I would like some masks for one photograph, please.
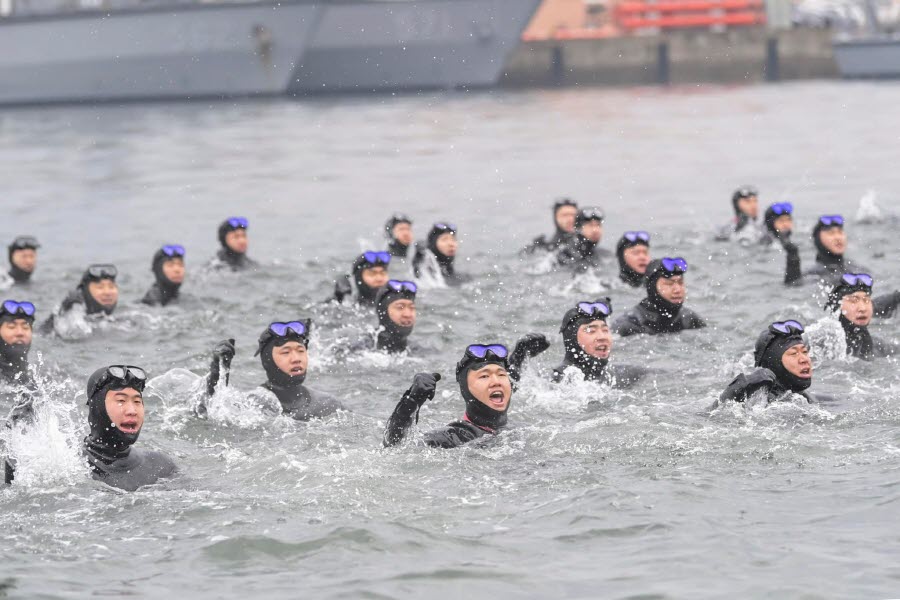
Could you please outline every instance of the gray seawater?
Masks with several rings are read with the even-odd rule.
[[[27,295],[46,317],[91,261],[113,261],[120,267],[122,296],[117,317],[81,341],[36,337],[32,356],[47,379],[41,425],[20,443],[31,459],[19,485],[0,492],[0,596],[28,598],[134,597],[508,598],[879,598],[900,596],[900,379],[895,361],[863,363],[843,357],[813,288],[783,289],[781,252],[712,244],[711,231],[730,217],[730,191],[748,181],[761,187],[763,202],[794,202],[804,260],[813,260],[809,232],[818,213],[868,214],[873,199],[881,210],[874,223],[849,223],[850,256],[870,266],[881,293],[900,287],[896,214],[900,205],[900,86],[816,82],[758,87],[502,92],[229,104],[163,104],[0,113],[1,238],[32,232],[42,240],[39,270]],[[680,254],[691,262],[688,303],[711,322],[710,329],[671,337],[615,339],[614,361],[652,366],[656,375],[627,393],[577,384],[555,388],[541,379],[561,357],[560,318],[572,303],[609,292],[618,312],[638,301],[640,293],[612,284],[614,270],[575,281],[515,252],[535,235],[550,231],[550,203],[560,194],[607,209],[606,248],[627,228],[652,231],[654,256]],[[380,225],[395,209],[412,213],[419,237],[435,219],[457,222],[462,240],[459,269],[475,276],[463,289],[424,289],[414,336],[426,349],[419,357],[341,356],[341,347],[372,330],[373,316],[319,303],[359,251],[383,244]],[[511,407],[511,429],[497,438],[448,452],[413,445],[381,450],[382,425],[415,371],[443,372],[437,397],[421,411],[420,431],[459,417],[462,403],[451,377],[454,363],[471,340],[512,341],[529,330],[546,333],[554,346],[533,362]],[[210,347],[222,337],[238,338],[232,385],[244,391],[263,381],[254,341],[269,320],[311,315],[317,324],[309,383],[340,396],[352,412],[312,423],[259,419],[235,391],[210,422],[189,415],[190,385],[206,370]],[[141,444],[172,454],[184,474],[159,488],[121,494],[90,480],[75,448],[85,429],[83,381],[96,366],[122,361],[143,364],[154,377]],[[734,372],[750,364],[753,340],[773,318],[798,317],[817,331],[815,389],[838,397],[832,405],[707,410]],[[151,282],[150,256],[161,243],[186,244],[189,273],[180,305],[163,311],[135,305]],[[263,264],[257,274],[202,275],[201,268],[216,249],[215,226],[232,213],[250,218],[251,255]],[[872,331],[896,340],[900,322],[877,322]]]

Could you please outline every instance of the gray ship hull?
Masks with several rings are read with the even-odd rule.
[[[288,90],[320,14],[319,6],[311,2],[283,2],[279,3],[207,5],[114,11],[109,13],[81,12],[68,14],[22,16],[0,19],[0,104],[20,104],[225,97],[284,94]]]
[[[839,71],[843,78],[900,78],[900,39],[880,38],[873,38],[851,41],[835,42],[833,48]]]
[[[294,94],[485,87],[496,84],[511,53],[519,44],[521,35],[539,5],[541,0],[442,0],[394,1],[351,0],[326,2],[319,22],[290,91]]]

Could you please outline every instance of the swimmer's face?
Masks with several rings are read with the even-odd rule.
[[[586,238],[592,242],[597,243],[601,241],[603,234],[603,228],[602,223],[596,220],[590,220],[583,224],[581,228],[581,234]]]
[[[411,225],[408,223],[397,223],[392,230],[392,235],[395,240],[401,244],[407,246],[411,244],[413,240],[413,235]]]
[[[577,212],[577,208],[573,206],[565,205],[556,210],[555,217],[557,226],[563,231],[567,233],[572,233],[575,228],[575,219]]]
[[[248,247],[248,237],[245,229],[236,229],[225,234],[225,244],[234,252],[240,254],[246,254]]]
[[[24,249],[14,250],[11,257],[11,262],[14,266],[23,271],[28,273],[32,273],[36,267],[37,255],[35,249]]]
[[[624,261],[627,266],[639,274],[645,274],[648,265],[651,259],[648,247],[642,244],[626,248],[623,253]]]
[[[846,233],[842,227],[830,227],[820,231],[819,238],[823,246],[831,253],[840,256],[845,252],[847,245]]]
[[[593,357],[600,359],[608,359],[612,348],[612,337],[608,326],[606,322],[598,319],[580,326],[577,332],[577,341],[584,352]]]
[[[307,348],[302,344],[296,341],[290,341],[280,346],[274,346],[272,350],[272,355],[274,363],[281,371],[290,376],[300,376],[306,373],[308,364],[308,355]]]
[[[390,303],[387,309],[388,317],[392,322],[401,327],[411,327],[415,325],[416,319],[416,306],[414,301],[406,299],[399,299]]]
[[[845,318],[855,325],[860,326],[868,326],[872,320],[874,308],[872,302],[871,296],[863,291],[858,291],[843,297],[841,305],[841,311]]]
[[[663,299],[674,304],[682,304],[686,297],[686,288],[683,276],[679,275],[668,278],[660,277],[656,284],[656,290]]]
[[[501,365],[489,364],[477,370],[469,370],[467,374],[467,384],[470,392],[480,402],[495,410],[502,411],[508,407],[511,396],[511,383],[508,373]]]
[[[123,432],[129,434],[139,434],[144,421],[144,405],[141,392],[131,388],[107,391],[105,401],[106,412],[114,426]]]
[[[792,231],[793,227],[793,223],[791,215],[784,214],[779,216],[775,219],[773,223],[775,230],[781,233]]]
[[[0,324],[0,337],[7,345],[26,345],[32,343],[32,325],[24,319],[16,319],[11,321],[6,321]]]
[[[786,370],[793,375],[805,379],[810,379],[812,376],[812,364],[809,355],[809,348],[804,344],[797,344],[786,350],[782,357],[782,363]]]
[[[183,282],[185,274],[185,269],[183,259],[179,257],[174,257],[163,262],[162,269],[162,273],[170,282],[178,284]]]
[[[458,248],[458,243],[455,234],[448,232],[440,235],[437,239],[435,244],[439,253],[447,257],[452,257],[456,255]]]
[[[388,273],[386,268],[382,266],[376,266],[365,269],[361,272],[361,278],[366,285],[372,288],[379,288],[385,285],[389,279]]]
[[[106,308],[112,306],[117,303],[119,292],[117,285],[112,279],[103,279],[99,281],[92,281],[88,283],[88,291],[95,301]]]
[[[740,198],[737,203],[738,210],[744,215],[752,219],[756,219],[758,215],[759,204],[757,196],[750,196],[745,198]]]

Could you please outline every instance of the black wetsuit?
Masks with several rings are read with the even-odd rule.
[[[354,296],[358,304],[365,306],[371,306],[375,305],[378,288],[374,288],[365,283],[363,276],[363,271],[378,266],[388,267],[388,264],[374,264],[367,261],[365,253],[356,258],[351,268],[351,275],[345,275],[339,278],[335,283],[335,289],[333,299],[338,302],[342,302],[345,297]]]
[[[444,427],[427,432],[423,436],[424,443],[430,447],[450,449],[460,446],[489,434],[495,434],[500,431],[479,427],[468,421],[464,418],[453,422]],[[395,408],[390,417],[384,433],[383,443],[385,447],[394,446],[403,440],[420,406],[415,401],[407,399],[405,395]]]
[[[30,348],[30,344],[21,345],[19,344],[8,344],[0,338],[0,379],[11,384],[31,384],[31,378],[28,368],[28,353]]]
[[[623,236],[616,245],[616,255],[619,265],[619,276],[622,281],[635,288],[642,286],[645,282],[645,274],[638,273],[628,265],[625,259],[625,250],[639,245],[643,245],[649,249],[649,240],[636,239],[632,242]]]
[[[845,334],[848,355],[867,360],[871,360],[875,358],[895,356],[900,349],[894,344],[878,338],[871,335],[867,326],[858,326],[849,321],[844,315],[840,315],[839,319]]]
[[[91,437],[86,437],[84,450],[93,472],[93,478],[108,485],[128,491],[134,491],[145,486],[155,484],[160,480],[174,476],[178,470],[174,462],[167,456],[160,452],[127,446],[121,449],[117,449]]]
[[[428,273],[434,277],[440,276],[448,286],[456,286],[468,281],[471,277],[455,272],[455,256],[445,256],[437,250],[437,241],[439,237],[448,231],[434,228],[430,231],[425,245],[428,250],[416,256],[413,267],[418,278],[423,274],[426,267],[435,267],[438,271]]]
[[[216,257],[220,263],[235,271],[245,270],[253,267],[258,264],[251,259],[244,253],[239,253],[235,252],[226,246],[222,248],[217,252]]]
[[[900,305],[900,291],[894,291],[894,292],[878,296],[873,298],[873,315],[877,317],[887,318],[891,318],[897,314],[897,310]]]
[[[75,305],[83,305],[86,315],[98,315],[100,314],[111,315],[114,311],[117,305],[105,306],[95,300],[88,290],[88,282],[83,279],[82,283],[75,289],[68,293],[58,308],[56,313],[50,315],[46,321],[44,321],[40,328],[41,333],[51,333],[54,328],[56,317],[65,315],[73,309]]]
[[[611,252],[604,248],[599,247],[597,242],[593,242],[588,239],[579,233],[576,233],[567,244],[561,247],[557,255],[557,260],[560,265],[572,268],[576,273],[589,270],[600,266],[601,261],[611,256]]]
[[[744,403],[757,391],[766,388],[766,403],[770,404],[777,401],[790,398],[789,393],[793,393],[802,396],[810,403],[815,403],[831,401],[831,397],[819,394],[815,394],[806,390],[793,390],[777,378],[772,371],[766,368],[760,368],[747,374],[741,373],[730,383],[719,397],[717,406],[730,401]],[[761,379],[771,378],[771,382],[762,382]]]
[[[645,298],[637,305],[615,320],[613,324],[613,331],[624,337],[637,334],[651,334],[674,333],[684,330],[702,328],[706,326],[705,321],[694,311],[680,305],[676,305],[663,301],[665,304]]]
[[[29,283],[32,273],[23,270],[18,267],[10,261],[10,269],[8,273],[11,278],[17,285],[21,285]]]

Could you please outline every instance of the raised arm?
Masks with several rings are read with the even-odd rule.
[[[383,444],[385,448],[399,444],[404,438],[412,423],[413,417],[418,415],[418,411],[425,402],[433,398],[436,390],[436,383],[441,379],[441,375],[437,373],[419,373],[414,376],[413,382],[409,389],[405,392],[396,406],[387,423],[383,436]]]

